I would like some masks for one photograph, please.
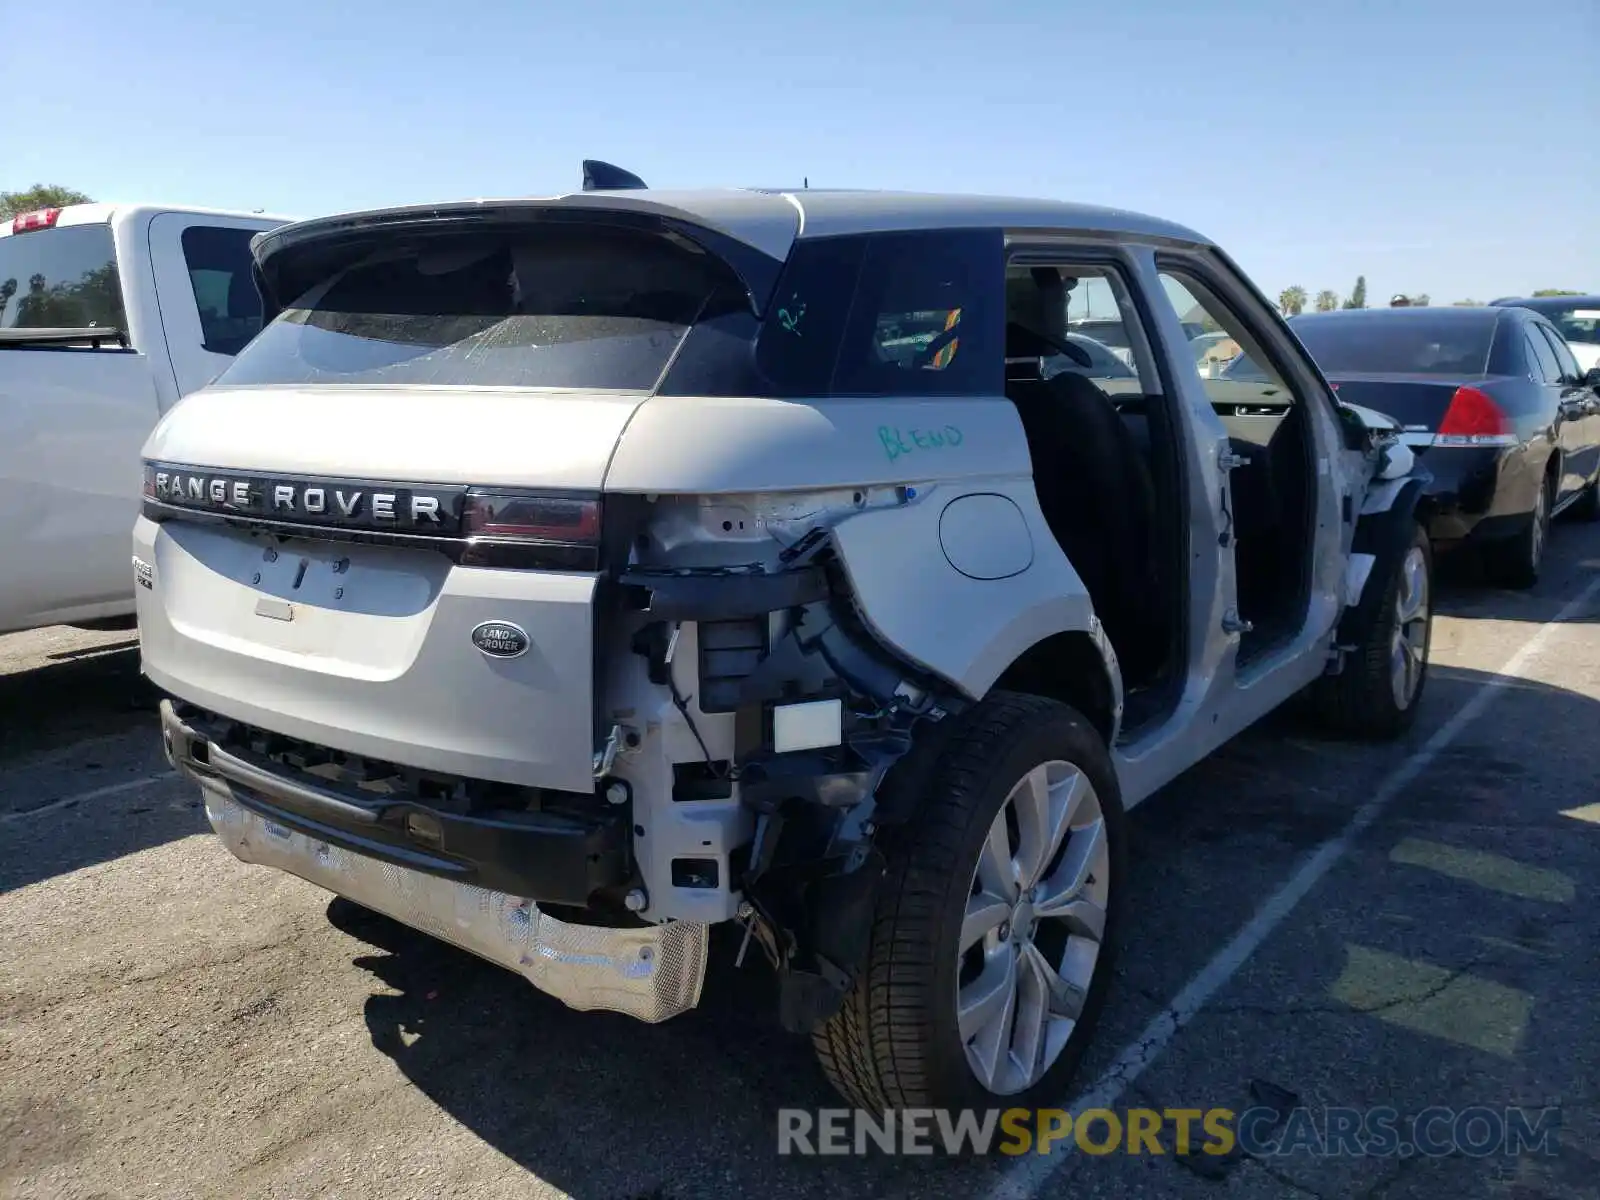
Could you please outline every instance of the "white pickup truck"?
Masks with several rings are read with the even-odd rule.
[[[91,623],[133,614],[134,582],[128,559],[128,533],[139,510],[141,446],[159,417],[185,395],[207,384],[260,328],[260,302],[251,276],[250,239],[288,219],[255,214],[143,205],[86,204],[19,214],[0,223],[0,513],[0,633],[58,623]]]

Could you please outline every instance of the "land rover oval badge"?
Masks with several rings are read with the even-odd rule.
[[[498,658],[515,658],[525,653],[530,648],[530,639],[524,630],[515,624],[504,620],[491,620],[479,624],[472,630],[471,637],[473,643],[485,655]]]

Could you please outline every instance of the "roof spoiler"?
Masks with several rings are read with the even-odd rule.
[[[633,190],[646,189],[647,185],[639,176],[614,165],[598,160],[587,160],[582,161],[582,190],[586,192],[601,190]]]

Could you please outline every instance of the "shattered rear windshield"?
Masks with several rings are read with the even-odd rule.
[[[425,385],[647,391],[654,388],[690,326],[748,304],[725,264],[685,242],[655,233],[609,226],[564,225],[489,232],[437,232],[398,239],[292,300],[216,381],[223,385]]]

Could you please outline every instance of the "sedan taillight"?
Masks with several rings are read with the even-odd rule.
[[[1505,413],[1488,394],[1474,387],[1458,387],[1454,393],[1433,441],[1435,446],[1496,446],[1515,445],[1518,440]]]

